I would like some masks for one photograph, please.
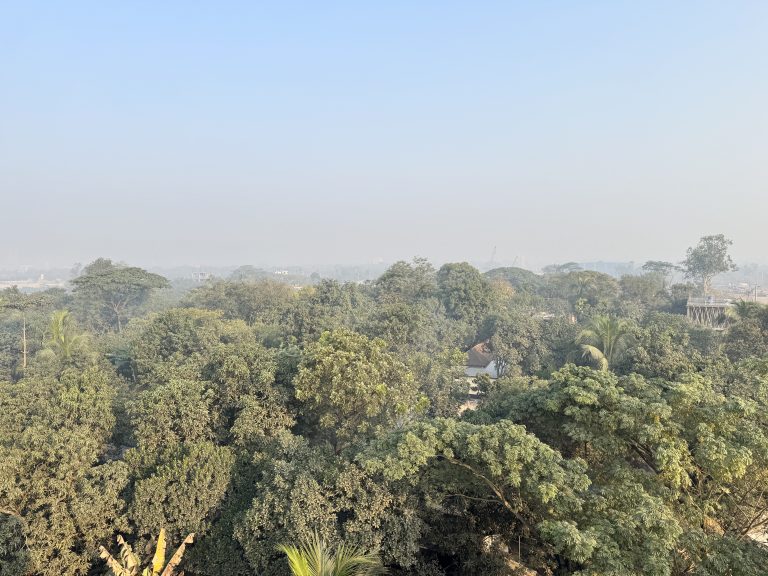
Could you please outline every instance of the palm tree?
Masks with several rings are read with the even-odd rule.
[[[46,342],[46,346],[52,350],[60,358],[66,360],[70,359],[75,349],[83,342],[84,335],[76,333],[69,311],[65,310],[55,310],[52,316],[48,332],[49,338]]]
[[[189,534],[175,552],[167,564],[165,563],[166,549],[166,541],[165,530],[161,529],[159,534],[155,552],[150,566],[146,567],[140,572],[140,560],[131,547],[122,537],[118,536],[117,540],[120,546],[120,560],[115,559],[104,547],[100,545],[100,557],[105,560],[113,576],[174,576],[176,568],[181,561],[186,546],[192,543],[194,539],[194,534]]]
[[[576,337],[576,344],[580,346],[583,358],[587,358],[598,365],[601,370],[607,371],[627,351],[629,333],[631,325],[626,320],[614,318],[607,316],[594,316],[586,328]]]
[[[333,551],[325,541],[315,534],[313,538],[297,547],[293,546],[281,545],[278,549],[286,554],[293,576],[373,576],[387,573],[378,555],[364,552],[358,548],[351,547],[341,544]]]

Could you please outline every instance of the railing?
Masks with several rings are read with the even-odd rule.
[[[732,305],[732,299],[719,299],[711,297],[689,297],[687,303],[688,306],[702,306],[725,307]]]

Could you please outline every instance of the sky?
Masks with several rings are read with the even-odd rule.
[[[421,255],[436,261],[488,261],[496,246],[496,260],[535,268],[551,262],[680,260],[701,235],[723,233],[734,241],[732,253],[737,261],[768,263],[768,2],[650,1],[472,2],[391,0],[387,2],[81,1],[0,1],[0,266],[67,266],[104,256],[138,265],[321,264],[390,261]]]

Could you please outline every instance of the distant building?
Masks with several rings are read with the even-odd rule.
[[[204,282],[211,279],[212,278],[212,274],[205,272],[193,272],[192,275],[192,279],[198,282]]]
[[[475,377],[482,374],[487,374],[492,378],[498,378],[498,372],[496,363],[492,355],[492,351],[488,342],[484,341],[477,344],[470,348],[467,352],[467,359],[465,369],[465,375],[469,377]]]

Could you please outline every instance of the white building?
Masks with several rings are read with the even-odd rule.
[[[498,372],[496,363],[492,355],[492,351],[487,341],[476,344],[467,351],[467,362],[465,368],[465,375],[469,377],[475,377],[481,374],[487,374],[492,378],[498,378]]]

